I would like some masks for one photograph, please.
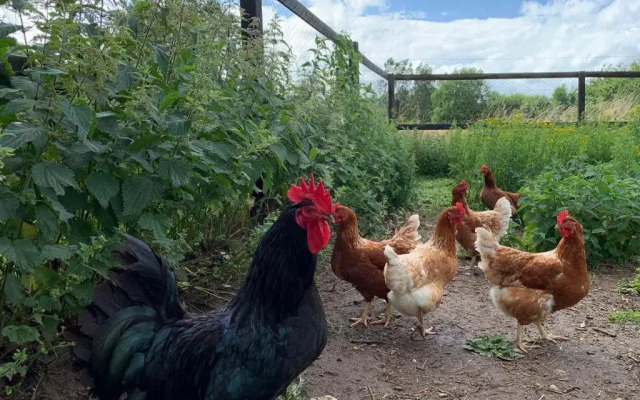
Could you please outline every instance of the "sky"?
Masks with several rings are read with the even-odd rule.
[[[449,73],[460,67],[475,67],[487,72],[532,72],[597,70],[607,65],[628,64],[640,58],[640,0],[359,0],[302,0],[307,7],[336,31],[349,33],[363,54],[381,67],[390,56],[397,60],[408,59],[415,65],[422,63],[430,65],[435,73]],[[279,16],[286,39],[301,60],[310,57],[304,49],[312,46],[315,32],[274,0],[264,0],[264,19],[271,19],[275,13]],[[510,91],[549,91],[556,83],[528,81],[518,84],[536,88]]]
[[[348,33],[359,45],[360,51],[381,68],[389,57],[398,60],[409,59],[413,65],[426,64],[432,67],[434,73],[450,73],[462,67],[475,67],[487,72],[535,72],[597,70],[607,65],[627,64],[640,59],[640,0],[300,0],[316,15],[336,31]],[[309,60],[317,32],[275,0],[263,0],[263,13],[266,25],[276,16],[299,65]],[[502,92],[549,93],[556,86],[563,83],[575,87],[574,80],[493,81]],[[13,22],[15,16],[0,6],[0,21]],[[361,67],[361,79],[366,82],[379,78],[370,71]]]

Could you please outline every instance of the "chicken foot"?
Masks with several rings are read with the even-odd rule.
[[[517,326],[516,342],[515,345],[517,349],[523,353],[528,353],[527,349],[538,348],[541,346],[537,345],[525,345],[522,338],[523,334],[524,328],[519,322]]]
[[[359,317],[350,318],[350,322],[354,322],[349,326],[353,327],[358,326],[356,325],[361,324],[368,328],[368,326],[369,308],[371,303],[365,301],[365,303],[362,315]]]
[[[372,325],[380,324],[384,324],[385,327],[391,322],[392,318],[392,309],[391,304],[388,300],[386,303],[386,311],[384,317],[382,317],[378,320],[371,322]]]
[[[561,341],[565,340],[569,340],[569,338],[561,336],[557,336],[552,334],[543,326],[541,322],[536,322],[536,325],[540,333],[541,338],[555,343],[559,340]]]
[[[412,338],[414,333],[419,332],[423,339],[426,339],[426,335],[434,335],[437,333],[433,331],[433,327],[432,327],[425,329],[424,327],[424,323],[423,319],[424,317],[424,313],[420,310],[418,316],[418,322],[417,326],[413,329],[411,336]]]

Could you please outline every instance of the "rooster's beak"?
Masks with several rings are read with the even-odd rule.
[[[559,229],[559,225],[557,223],[554,227],[554,229],[558,230]]]
[[[327,214],[329,215],[325,215],[324,218],[326,220],[329,222],[335,222],[334,219],[334,218],[333,214]]]

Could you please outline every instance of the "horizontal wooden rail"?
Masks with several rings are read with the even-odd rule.
[[[277,0],[293,13],[303,20],[321,34],[334,42],[337,40],[338,34],[330,27],[320,19],[307,8],[297,0]],[[381,68],[375,64],[359,51],[357,52],[361,57],[363,64],[378,75],[385,79],[388,79],[388,74]]]
[[[449,130],[455,127],[456,128],[466,129],[469,125],[464,123],[455,124],[447,123],[430,123],[426,124],[396,124],[396,128],[399,130]],[[628,124],[628,122],[622,121],[600,121],[596,124],[601,124],[613,126],[624,126]],[[573,126],[577,124],[577,122],[550,122],[557,126]],[[480,120],[479,123],[483,123]]]
[[[393,78],[397,81],[404,80],[404,81],[411,80],[482,80],[486,79],[490,80],[499,79],[541,79],[564,78],[578,78],[582,75],[586,78],[640,78],[640,71],[579,71],[574,72],[547,72],[525,73],[489,73],[467,74],[392,74]]]

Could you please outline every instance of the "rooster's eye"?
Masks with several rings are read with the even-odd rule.
[[[307,213],[311,213],[312,211],[310,207],[306,207],[308,208],[305,208],[305,212]]]

